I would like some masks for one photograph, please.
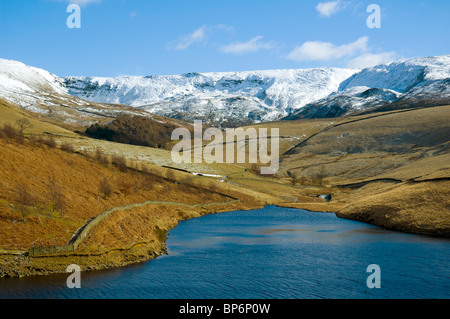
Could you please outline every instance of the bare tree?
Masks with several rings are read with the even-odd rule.
[[[34,205],[34,199],[29,190],[27,186],[22,182],[18,184],[17,184],[15,189],[16,193],[16,198],[19,205],[23,220],[24,222],[25,220],[25,215],[27,208],[28,207]]]
[[[18,119],[16,122],[16,124],[18,127],[20,135],[23,135],[25,131],[26,130],[32,128],[33,126],[29,120],[25,118],[21,118],[23,119]]]
[[[173,169],[166,169],[165,178],[170,181],[175,182],[176,180],[176,175]]]
[[[257,175],[262,175],[261,172],[261,167],[255,163],[254,162],[251,166],[251,170]]]
[[[129,195],[131,195],[136,187],[134,187],[134,183],[126,177],[123,176],[119,178],[118,183],[119,188],[121,193],[125,195],[126,198]]]
[[[147,173],[148,174],[144,174],[141,178],[141,184],[140,184],[142,189],[144,189],[148,191],[152,190],[154,188],[154,184],[155,182],[154,177]]]
[[[66,199],[64,194],[62,188],[61,184],[57,181],[55,176],[52,172],[48,178],[47,183],[48,189],[48,193],[51,200],[52,206],[52,210],[55,211],[59,211],[61,215],[62,214],[64,207],[65,209],[66,203]]]

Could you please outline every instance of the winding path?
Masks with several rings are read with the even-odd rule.
[[[216,202],[204,204],[187,204],[175,202],[165,201],[157,201],[149,200],[142,203],[135,203],[123,206],[115,207],[101,213],[94,218],[90,219],[87,223],[80,227],[68,243],[68,245],[75,245],[75,249],[82,243],[89,233],[96,225],[116,211],[122,211],[135,208],[142,207],[152,204],[157,205],[173,205],[191,208],[202,207],[206,207],[220,205],[227,205],[241,201],[238,199],[234,199],[227,202]]]

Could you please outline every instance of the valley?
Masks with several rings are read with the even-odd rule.
[[[21,66],[19,72],[10,70],[20,66],[15,62],[2,62],[4,67],[0,89],[0,155],[2,162],[0,177],[0,276],[23,276],[64,272],[67,264],[76,263],[84,270],[107,269],[147,260],[165,253],[166,233],[182,220],[228,211],[253,209],[271,205],[304,209],[317,212],[334,212],[338,217],[366,222],[392,230],[441,237],[450,237],[450,107],[444,90],[435,103],[412,107],[391,107],[385,104],[372,113],[361,107],[358,112],[336,116],[299,117],[295,110],[283,119],[288,106],[274,107],[257,121],[245,121],[244,129],[279,129],[279,170],[273,175],[260,174],[264,163],[231,161],[213,162],[197,161],[174,163],[170,150],[178,142],[169,140],[171,131],[177,128],[193,129],[192,114],[182,119],[152,114],[157,109],[119,104],[122,100],[110,99],[114,104],[99,101],[108,82],[93,88],[95,102],[68,93],[76,87],[81,91],[86,79],[70,79],[69,92],[63,82],[45,73]],[[87,233],[75,250],[39,255],[29,254],[36,247],[59,247],[67,245],[83,226],[106,213],[107,217],[103,218]],[[86,128],[96,124],[103,128],[114,128],[115,139],[97,139],[86,134]],[[427,76],[418,68],[422,76],[412,88],[406,82],[396,89],[406,94],[428,87],[419,85]],[[428,75],[428,85],[442,85],[442,75],[433,79]],[[238,146],[240,141],[228,142],[225,137],[217,142],[224,150],[229,143]],[[193,144],[192,152],[203,151],[210,141],[205,141],[200,145]],[[319,90],[324,97],[316,97],[316,102],[331,106],[322,100],[333,92]],[[249,159],[248,139],[238,151]],[[231,121],[253,108],[244,107],[244,112],[221,118]],[[358,75],[353,75],[346,88],[352,85],[360,87]],[[17,122],[24,119],[30,124],[20,133]],[[138,135],[140,139],[133,146],[128,137]],[[217,122],[214,118],[203,128],[216,127]],[[444,63],[448,57],[424,60]],[[190,79],[202,76],[193,74],[182,76]],[[336,90],[341,81],[331,81]],[[29,94],[24,97],[23,88],[26,84]],[[246,81],[235,74],[238,79],[239,85]],[[221,76],[213,80],[225,84]],[[310,109],[306,102],[300,111]],[[349,75],[346,70],[342,75],[342,81]],[[247,102],[235,100],[242,107]],[[255,75],[255,83],[262,80]],[[411,67],[409,62],[400,66]]]

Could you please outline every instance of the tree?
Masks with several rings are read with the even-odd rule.
[[[25,215],[27,207],[30,206],[34,205],[34,199],[29,190],[27,186],[22,182],[18,184],[17,184],[15,189],[17,201],[19,205],[23,220],[24,222],[25,220]]]
[[[48,189],[48,193],[51,200],[52,206],[52,210],[55,211],[59,211],[61,215],[63,213],[62,212],[66,205],[66,199],[63,193],[61,185],[56,179],[54,174],[52,173],[49,177],[47,183]]]
[[[16,122],[17,127],[18,125],[20,135],[23,135],[25,131],[26,130],[32,128],[33,126],[29,120],[25,118],[21,118],[23,119],[18,119]]]

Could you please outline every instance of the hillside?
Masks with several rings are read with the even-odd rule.
[[[303,205],[299,203],[293,206],[327,211],[327,206],[340,217],[354,219],[375,224],[390,229],[431,235],[450,236],[450,203],[448,195],[450,179],[450,106],[444,106],[421,109],[382,113],[338,120],[318,132],[303,139],[284,153],[281,160],[279,176],[291,179],[303,194],[310,193],[312,185],[321,186],[320,193],[332,195],[329,205]]]
[[[136,115],[132,116],[127,114],[123,114],[114,119],[112,122],[102,125],[98,123],[92,125],[87,128],[85,132],[89,137],[107,140],[120,143],[145,146],[149,147],[171,149],[172,142],[171,139],[171,135],[174,130],[180,127],[179,123],[155,121],[154,119]],[[192,126],[186,124],[184,126],[190,130],[192,130]]]
[[[176,173],[172,170],[150,165],[140,165],[120,156],[112,157],[101,154],[76,152],[69,144],[58,142],[58,137],[53,135],[31,135],[25,137],[12,125],[7,124],[0,127],[0,155],[3,159],[0,174],[0,276],[10,276],[64,272],[68,262],[75,261],[88,269],[99,269],[122,265],[151,258],[164,252],[165,233],[183,219],[200,216],[207,213],[261,207],[262,202],[248,192],[240,192],[209,180],[190,181],[183,173]],[[68,244],[82,226],[111,208],[121,208],[93,229],[83,244],[72,254],[68,252],[48,258],[29,255],[28,250],[34,247],[60,247]],[[118,253],[110,255],[106,252],[119,248]],[[136,242],[142,243],[135,247]]]
[[[336,90],[341,82],[358,71],[353,69],[322,68],[324,69],[287,70],[216,73],[195,73],[167,76],[126,77],[110,78],[92,77],[94,78],[72,77],[64,78],[65,85],[71,94],[87,100],[103,103],[118,103],[128,105],[160,115],[187,120],[199,118],[216,123],[227,121],[267,121],[277,119],[309,103],[326,96]]]
[[[114,78],[94,77],[70,77],[60,78],[44,70],[25,65],[17,61],[0,60],[0,97],[25,109],[61,120],[68,124],[89,125],[100,119],[111,119],[123,114],[138,115],[153,118],[158,115],[192,122],[195,118],[222,127],[233,127],[282,119],[326,118],[417,107],[446,105],[450,103],[450,55],[418,58],[381,65],[361,70],[329,68],[273,70],[237,72],[191,73],[176,75],[127,76]]]
[[[446,105],[450,104],[450,55],[445,56],[418,58],[377,66],[365,69],[353,75],[341,83],[337,91],[324,98],[309,104],[286,117],[287,120],[306,118],[325,118],[366,113],[377,111],[385,111],[417,107]]]
[[[335,212],[337,216],[375,224],[390,229],[442,237],[450,237],[449,181],[450,177],[450,106],[434,106],[440,91],[445,101],[447,86],[447,57],[436,57],[368,69],[349,78],[342,85],[332,79],[333,70],[292,71],[289,76],[318,76],[309,84],[341,87],[342,92],[360,92],[360,84],[369,79],[383,88],[369,89],[360,98],[373,102],[373,109],[361,108],[350,100],[349,105],[360,111],[348,116],[331,112],[323,115],[339,117],[266,122],[243,127],[248,128],[278,128],[280,135],[280,167],[277,173],[269,176],[260,174],[261,163],[172,163],[169,136],[173,128],[190,125],[185,122],[152,114],[129,106],[94,103],[88,117],[73,103],[79,98],[67,96],[68,100],[61,105],[53,102],[67,94],[61,81],[46,73],[10,61],[4,64],[26,69],[29,74],[23,78],[23,85],[0,81],[0,154],[2,161],[0,176],[0,276],[16,276],[61,272],[68,263],[74,262],[89,270],[120,266],[154,257],[164,252],[165,233],[181,220],[215,212],[255,208],[270,204],[319,211]],[[218,80],[216,88],[204,89],[209,93],[229,85],[221,94],[252,94],[261,89],[263,74],[253,79],[253,73],[248,73],[242,82],[227,82],[225,77]],[[36,251],[68,246],[75,250],[56,254],[34,255]],[[239,112],[230,117],[228,113],[211,108],[212,112],[227,121],[235,115],[247,123]],[[105,215],[88,234],[80,235],[85,226]],[[204,79],[203,74],[182,75],[196,85],[195,79]],[[389,104],[376,104],[377,96],[384,100],[397,99]],[[83,240],[78,247],[69,245],[74,238]],[[20,73],[8,72],[10,78],[20,79]],[[22,99],[23,92],[28,91],[33,100]],[[92,138],[83,133],[92,123],[91,134]],[[234,100],[245,112],[247,104]],[[426,63],[430,64],[418,71],[415,66]],[[54,92],[43,99],[44,90]],[[325,74],[328,80],[321,84],[320,79]],[[68,112],[63,115],[58,112],[62,107]],[[248,152],[248,143],[240,152]],[[409,78],[401,75],[410,71]],[[266,92],[275,88],[267,85]],[[278,95],[285,102],[286,95]],[[279,78],[287,75],[281,71]]]
[[[162,122],[177,122],[151,113],[124,105],[116,104],[106,104],[87,101],[74,96],[69,93],[62,79],[44,70],[26,65],[20,62],[10,60],[0,59],[0,99],[25,110],[35,113],[37,117],[54,120],[59,125],[63,125],[77,127],[84,127],[102,121],[110,121],[118,116],[123,114],[144,116]]]
[[[238,124],[243,125],[254,122],[263,122],[277,120],[283,117],[290,120],[304,118],[327,118],[366,112],[383,111],[412,107],[433,106],[450,104],[450,85],[450,55],[433,57],[417,58],[373,67],[362,70],[325,68],[297,70],[283,70],[223,73],[193,73],[169,76],[101,78],[66,77],[64,81],[69,93],[87,100],[104,103],[121,103],[169,117],[188,119],[200,118],[216,123]]]

